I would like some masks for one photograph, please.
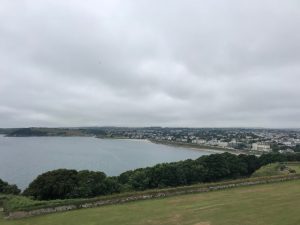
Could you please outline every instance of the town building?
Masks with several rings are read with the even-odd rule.
[[[269,152],[271,151],[271,148],[269,144],[261,143],[253,143],[252,146],[252,150],[256,151]]]

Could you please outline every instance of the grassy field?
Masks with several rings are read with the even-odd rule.
[[[18,220],[4,220],[2,215],[0,221],[0,225],[78,225],[136,225],[140,224],[151,225],[159,224],[170,225],[180,224],[185,225],[300,225],[299,207],[300,201],[300,180],[295,180],[286,182],[271,184],[237,188],[213,192],[197,194],[193,194],[167,198],[134,202],[128,203],[121,205],[113,205],[96,208],[79,210],[35,217]]]
[[[300,163],[299,162],[295,163],[291,162],[287,164],[288,167],[296,171],[296,173],[300,173]]]
[[[285,163],[274,163],[266,165],[262,167],[256,171],[252,175],[252,177],[260,177],[271,176],[282,175],[286,175],[291,174],[290,170],[294,170],[294,173],[300,173],[300,163],[298,162],[289,162]]]

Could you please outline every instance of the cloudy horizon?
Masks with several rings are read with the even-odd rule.
[[[295,0],[282,1],[278,0],[249,1],[227,0],[198,1],[194,0],[183,1],[175,0],[158,1],[142,0],[78,1],[38,0],[17,1],[1,0],[0,12],[0,127],[35,127],[123,126],[214,127],[245,127],[300,128],[300,122],[300,31],[300,2]]]

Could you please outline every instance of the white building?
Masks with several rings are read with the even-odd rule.
[[[259,143],[253,143],[252,146],[252,150],[256,151],[269,152],[271,151],[271,148],[269,144]]]
[[[219,141],[218,144],[218,146],[223,147],[223,148],[228,147],[228,142],[223,142]]]
[[[286,141],[282,143],[285,145],[291,147],[292,146],[292,142],[290,141]]]
[[[285,149],[287,150],[279,150],[279,153],[294,153],[294,150],[290,149]]]
[[[217,146],[218,144],[218,140],[214,139],[213,140],[209,140],[207,143],[208,145]]]
[[[206,140],[202,139],[196,139],[192,141],[192,143],[197,144],[201,145],[199,144],[205,144],[206,142]]]

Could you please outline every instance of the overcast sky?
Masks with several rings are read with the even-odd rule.
[[[211,0],[207,1],[171,0],[108,0],[104,1],[94,0],[34,0],[24,1],[0,0],[0,127],[57,126],[159,126],[221,127],[300,127],[300,0]]]

